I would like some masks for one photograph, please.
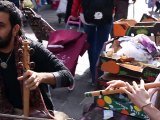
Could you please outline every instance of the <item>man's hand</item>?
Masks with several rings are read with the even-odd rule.
[[[23,74],[24,75],[17,78],[18,80],[22,80],[24,81],[24,85],[31,90],[34,90],[35,89],[42,83],[53,85],[57,84],[56,83],[56,80],[53,74],[54,73],[41,72],[37,73],[39,72],[30,71],[32,70],[28,70]]]
[[[118,88],[127,86],[126,85],[126,83],[124,81],[120,80],[114,80],[107,82],[108,87],[104,90],[107,90],[113,88]]]
[[[148,93],[145,89],[144,86],[144,82],[142,79],[139,87],[135,81],[133,81],[133,86],[132,86],[128,83],[126,83],[127,89],[123,88],[122,89],[128,96],[132,102],[140,108],[141,108],[146,105],[150,103],[151,103],[149,94]]]
[[[31,71],[32,70],[27,70],[23,75],[23,76],[18,77],[18,80],[23,80],[24,81],[24,85],[31,90],[32,90],[36,89],[43,80],[44,78],[44,74],[43,73],[39,73]]]

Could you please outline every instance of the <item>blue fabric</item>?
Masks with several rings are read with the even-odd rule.
[[[148,0],[148,8],[150,8],[154,7],[155,3],[156,0]]]
[[[88,48],[88,53],[90,65],[90,70],[92,77],[92,82],[95,83],[96,77],[96,63],[98,59],[100,53],[104,43],[105,42],[108,40],[109,35],[111,31],[112,26],[112,22],[104,25],[94,26],[88,25],[84,25],[84,29],[88,36],[88,39],[87,40],[90,45],[89,50]]]

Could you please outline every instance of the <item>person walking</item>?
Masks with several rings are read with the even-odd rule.
[[[97,76],[96,69],[97,69],[96,64],[100,54],[100,52],[103,46],[104,42],[106,42],[108,40],[110,32],[111,32],[113,22],[113,18],[112,13],[113,15],[114,8],[110,8],[112,9],[109,14],[111,14],[110,18],[109,19],[106,23],[100,24],[101,23],[97,24],[87,23],[84,16],[84,8],[82,8],[82,0],[73,0],[72,8],[71,11],[72,19],[75,20],[76,20],[79,16],[84,26],[84,30],[87,34],[88,36],[87,40],[90,46],[88,50],[89,61],[90,65],[90,70],[92,78],[91,84],[95,84]],[[99,17],[103,17],[101,15],[99,16],[97,15],[101,12],[97,12],[97,14],[95,14],[97,18],[95,19],[99,19]],[[98,73],[98,77],[101,74],[103,73]],[[112,4],[114,4],[114,3],[113,0],[110,2],[113,2]],[[111,5],[110,7],[112,7]]]
[[[129,0],[115,0],[115,12],[114,21],[116,21],[122,19],[127,19],[128,14]],[[136,0],[131,0],[133,1],[133,5],[136,1]]]
[[[158,10],[160,14],[160,0],[156,0],[155,5],[156,5],[156,9],[155,12],[158,12]]]

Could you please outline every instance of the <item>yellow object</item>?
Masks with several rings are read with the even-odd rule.
[[[105,96],[104,99],[105,102],[109,104],[112,104],[112,100],[109,96]]]
[[[33,8],[34,8],[34,6],[31,0],[24,0],[24,7]]]

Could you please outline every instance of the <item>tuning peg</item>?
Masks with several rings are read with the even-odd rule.
[[[34,50],[33,48],[30,48],[30,55],[33,55],[35,51]]]
[[[23,68],[23,63],[22,62],[18,62],[18,68]]]
[[[23,52],[23,51],[20,47],[18,50],[19,55],[20,54],[24,53]]]
[[[30,62],[30,69],[34,69],[35,67],[35,62]]]

